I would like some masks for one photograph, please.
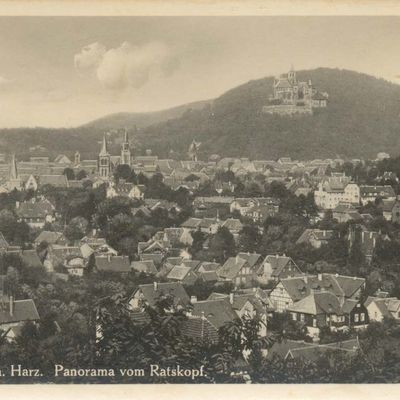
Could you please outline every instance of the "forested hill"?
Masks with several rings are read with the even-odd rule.
[[[192,138],[202,142],[202,152],[265,159],[275,159],[281,156],[288,156],[303,159],[340,156],[345,157],[373,157],[379,151],[386,151],[393,155],[400,153],[400,86],[367,75],[345,70],[320,68],[312,71],[300,71],[297,79],[304,80],[312,79],[313,85],[329,94],[328,108],[318,110],[311,116],[282,117],[275,115],[265,115],[260,112],[272,91],[273,77],[251,81],[229,91],[214,101],[212,106],[199,111],[186,112],[181,118],[149,127],[144,132],[147,142],[158,148],[178,148],[188,145]]]
[[[171,148],[176,153],[185,154],[193,138],[202,142],[201,159],[214,152],[224,156],[242,156],[261,159],[275,159],[281,156],[289,156],[299,159],[330,157],[374,157],[378,151],[385,151],[393,155],[400,154],[400,86],[363,74],[345,70],[320,68],[314,70],[297,72],[299,81],[311,79],[315,87],[329,94],[328,108],[318,110],[311,116],[290,116],[265,115],[261,111],[272,91],[272,77],[251,81],[227,92],[213,101],[198,103],[192,107],[181,107],[170,113],[153,114],[153,121],[148,114],[143,123],[138,123],[137,114],[119,114],[106,117],[78,128],[58,130],[42,129],[24,129],[0,130],[0,146],[2,151],[26,152],[29,147],[39,144],[51,151],[72,154],[77,148],[83,153],[94,153],[97,147],[92,144],[101,138],[103,131],[125,127],[132,129],[135,124],[140,128],[133,141],[140,152],[150,147],[159,156],[167,156]]]

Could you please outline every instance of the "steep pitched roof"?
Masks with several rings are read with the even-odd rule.
[[[186,336],[191,338],[207,340],[212,342],[216,342],[219,338],[218,334],[218,330],[206,317],[197,316],[191,315],[193,316],[188,316],[187,320],[184,321],[181,328],[181,333]]]
[[[224,227],[231,231],[239,231],[243,228],[243,224],[242,223],[239,219],[229,218],[227,220],[226,219],[222,225]]]
[[[54,244],[60,241],[61,240],[65,240],[65,238],[62,232],[43,231],[35,238],[35,243],[47,242],[49,244]]]
[[[67,187],[69,186],[67,178],[65,175],[40,175],[39,180],[40,186],[49,185],[56,187]]]
[[[191,268],[182,266],[174,266],[170,272],[168,273],[167,278],[168,279],[182,281],[187,275],[191,270]]]
[[[279,277],[279,276],[290,261],[291,262],[298,268],[297,266],[291,258],[286,256],[273,255],[269,255],[265,257],[265,262],[270,264],[270,265],[272,269],[272,276],[274,276]]]
[[[3,308],[0,304],[0,325],[3,324],[17,322],[30,321],[39,320],[39,315],[34,302],[31,298],[26,300],[14,300],[14,308],[12,316],[10,313],[10,307],[9,303],[5,303]]]
[[[217,274],[221,277],[227,279],[232,279],[236,277],[236,276],[242,268],[247,262],[246,259],[236,256],[237,257],[232,257],[228,258],[224,264],[217,270]]]
[[[2,232],[0,232],[0,248],[2,249],[6,249],[10,246],[9,245],[4,236]]]
[[[157,274],[157,272],[158,272],[156,268],[153,260],[146,260],[144,261],[135,261],[131,263],[131,265],[132,269],[138,272],[142,272],[148,274]]]
[[[330,313],[341,314],[342,312],[342,308],[338,297],[333,294],[329,292],[313,292],[304,298],[295,303],[287,309],[288,311],[292,311],[301,313],[314,315],[323,314],[332,314]]]
[[[39,257],[36,252],[36,250],[25,250],[21,251],[20,256],[21,260],[27,265],[31,267],[42,267],[43,265]]]
[[[233,321],[238,318],[230,303],[228,299],[220,299],[216,300],[209,300],[199,301],[193,304],[192,314],[198,316],[203,316],[210,321],[211,324],[217,329],[221,328],[225,323]]]
[[[48,215],[52,214],[55,209],[53,205],[46,199],[41,200],[33,200],[25,202],[20,203],[20,205],[16,208],[16,212],[19,217],[24,218],[44,218]]]
[[[250,267],[251,268],[252,268],[258,263],[262,260],[261,255],[257,253],[253,253],[239,252],[238,255],[241,258],[245,259]]]
[[[106,256],[96,256],[95,259],[96,267],[98,271],[106,271],[111,272],[126,273],[131,271],[131,266],[128,257],[124,256],[114,256],[110,257]]]
[[[187,293],[184,288],[180,282],[167,282],[165,283],[149,284],[139,285],[137,290],[141,291],[143,298],[150,306],[154,306],[159,298],[163,296],[173,296],[174,306],[181,305],[186,306],[190,303],[190,299]]]

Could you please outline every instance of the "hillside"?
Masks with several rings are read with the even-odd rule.
[[[185,104],[165,110],[143,113],[128,113],[130,112],[112,114],[92,121],[81,127],[107,130],[116,129],[123,129],[123,128],[136,125],[139,129],[171,119],[179,118],[184,112],[190,109],[196,110],[203,108],[206,104],[210,104],[213,100],[206,100]]]
[[[345,70],[321,68],[314,70],[298,72],[298,80],[312,79],[314,87],[329,93],[328,108],[318,110],[311,116],[284,117],[262,114],[261,110],[272,91],[272,77],[251,81],[227,92],[213,101],[195,103],[160,112],[144,114],[115,114],[74,129],[0,129],[0,147],[3,152],[14,151],[25,156],[29,147],[39,144],[44,146],[52,153],[62,152],[70,155],[78,148],[84,157],[96,157],[97,147],[92,145],[99,141],[104,131],[128,127],[132,133],[136,124],[139,129],[134,138],[135,147],[141,152],[150,147],[159,156],[167,156],[171,150],[184,156],[193,138],[202,142],[201,159],[213,153],[225,156],[243,156],[252,158],[275,159],[281,156],[289,156],[299,159],[330,157],[374,157],[378,151],[386,151],[393,155],[400,154],[400,86],[363,74]],[[117,151],[119,146],[116,142],[110,149]]]
[[[345,70],[320,68],[315,70],[298,72],[298,79],[303,80],[312,79],[314,85],[321,90],[329,93],[328,109],[319,109],[311,116],[299,116],[285,117],[261,114],[261,110],[272,91],[273,77],[251,81],[227,92],[213,102],[212,106],[197,111],[187,112],[180,118],[149,127],[142,132],[141,139],[151,143],[155,149],[170,148],[185,149],[193,138],[202,142],[202,152],[207,154],[214,153],[231,156],[248,156],[252,158],[274,159],[285,155],[300,159],[327,157],[374,157],[378,151],[386,151],[393,155],[400,152],[400,86],[367,75]]]

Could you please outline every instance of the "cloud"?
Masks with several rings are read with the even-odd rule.
[[[82,49],[80,53],[76,54],[74,58],[75,67],[80,71],[89,70],[93,71],[97,79],[105,88],[114,89],[124,89],[129,87],[138,88],[146,84],[150,80],[166,76],[174,72],[179,65],[179,61],[176,55],[169,47],[162,43],[156,42],[151,42],[141,46],[132,45],[130,42],[124,42],[118,47],[106,50],[105,46],[99,43],[94,43]]]
[[[98,67],[102,60],[104,55],[106,52],[106,48],[101,43],[95,42],[83,48],[80,53],[76,54],[74,57],[74,64],[76,69],[81,70],[89,70]]]
[[[12,80],[6,79],[5,77],[1,76],[0,77],[0,87],[8,86],[8,85],[12,83]]]

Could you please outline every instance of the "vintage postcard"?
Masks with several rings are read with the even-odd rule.
[[[390,2],[339,2],[333,12],[329,2],[257,2],[246,4],[239,2],[79,2],[0,2],[0,382],[4,388],[12,384],[74,384],[71,394],[82,384],[111,384],[95,398],[117,396],[119,384],[129,385],[137,396],[183,395],[179,385],[193,395],[193,384],[236,384],[228,387],[216,385],[230,399],[256,385],[260,396],[268,391],[270,398],[312,397],[339,398],[344,393],[328,384],[348,384],[344,392],[366,396],[372,392],[359,384],[395,384],[400,378],[400,8]],[[397,390],[385,385],[378,393],[392,395]],[[295,390],[282,384],[312,384]]]

